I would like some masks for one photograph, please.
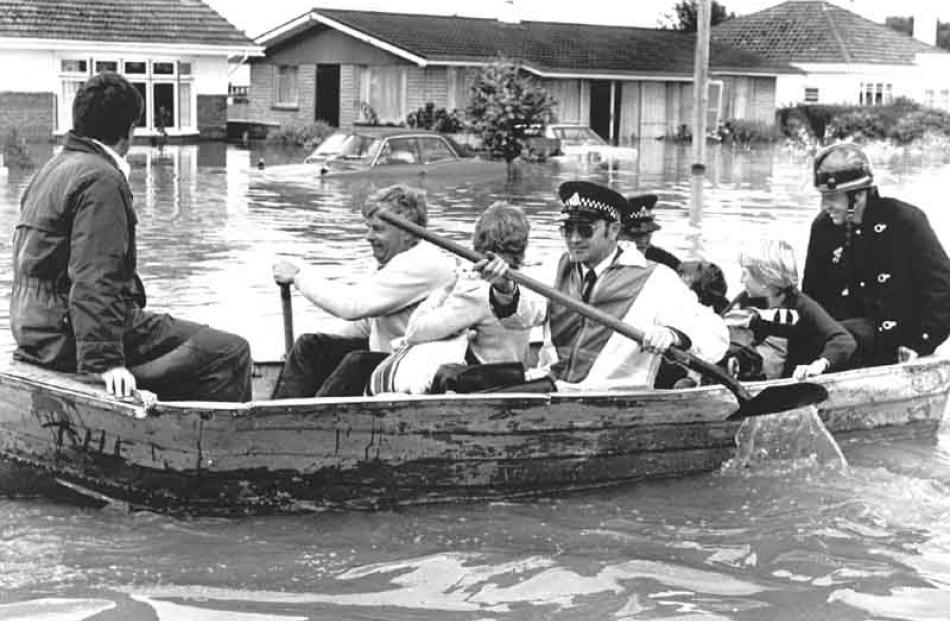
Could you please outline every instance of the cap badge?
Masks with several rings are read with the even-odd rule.
[[[578,207],[582,206],[582,201],[579,193],[575,192],[564,204],[570,207]]]

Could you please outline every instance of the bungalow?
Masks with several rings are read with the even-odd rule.
[[[171,139],[223,136],[226,129],[229,55],[246,57],[263,53],[260,47],[208,6],[197,0],[152,0],[143,3],[124,0],[0,0],[0,66],[4,77],[0,90],[0,137],[14,127],[26,139],[49,139],[71,129],[71,108],[74,95],[84,80],[99,71],[118,71],[127,77],[143,95],[147,106],[135,135],[154,136],[164,131]]]
[[[831,103],[879,105],[901,96],[935,107],[950,109],[950,53],[935,47],[936,20],[915,19],[916,36],[929,42],[909,37],[824,0],[791,0],[758,12],[733,18],[712,28],[712,40],[776,61],[783,60],[802,71],[797,74],[784,74],[778,77],[776,98],[780,105]],[[918,31],[926,22],[928,33]]]
[[[478,18],[322,9],[304,14],[260,36],[255,42],[265,47],[265,57],[250,59],[251,74],[248,101],[240,116],[255,123],[299,126],[322,120],[339,127],[376,118],[382,123],[402,124],[408,113],[429,102],[448,109],[465,110],[470,83],[478,68],[502,56],[519,62],[540,80],[558,101],[558,121],[587,124],[612,143],[627,144],[641,137],[658,137],[690,124],[695,35],[669,30],[525,21],[515,22]],[[722,119],[774,121],[776,77],[797,69],[717,43],[711,51],[708,121],[713,128]]]

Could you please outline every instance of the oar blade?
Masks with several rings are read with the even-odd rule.
[[[727,420],[739,420],[752,417],[779,413],[811,405],[816,405],[828,399],[828,392],[823,386],[810,382],[799,382],[791,384],[767,387],[749,400],[743,401],[739,409],[728,417]]]

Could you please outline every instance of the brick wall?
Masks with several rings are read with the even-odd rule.
[[[298,100],[295,106],[276,105],[274,91],[274,76],[276,72],[276,66],[270,63],[260,62],[251,65],[251,80],[244,118],[248,120],[271,123],[276,123],[285,128],[305,126],[314,123],[315,113],[316,81],[316,64],[299,64],[297,74]],[[341,105],[341,124],[344,124],[345,110]],[[343,78],[341,74],[341,97],[343,92]],[[340,73],[345,74],[346,64]]]
[[[5,138],[11,128],[15,128],[21,138],[32,141],[52,139],[55,126],[55,98],[53,93],[26,93],[0,92],[0,138]]]
[[[408,92],[407,113],[413,112],[427,103],[432,101],[436,108],[445,108],[447,101],[447,72],[445,67],[423,68],[417,68],[413,67],[408,69]]]
[[[214,140],[226,138],[227,108],[227,95],[204,95],[198,94],[197,99],[197,119],[199,134],[202,139]]]

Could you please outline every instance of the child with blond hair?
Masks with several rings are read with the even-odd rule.
[[[738,258],[742,269],[741,281],[745,289],[737,301],[739,309],[728,312],[726,319],[730,326],[749,329],[752,333],[753,340],[765,360],[766,378],[791,377],[802,379],[845,368],[856,347],[856,342],[849,332],[814,300],[798,289],[798,270],[794,252],[790,244],[779,240],[764,240],[743,250]],[[776,339],[786,339],[785,356],[778,367],[769,372],[768,356],[774,357],[777,350],[773,345]]]

